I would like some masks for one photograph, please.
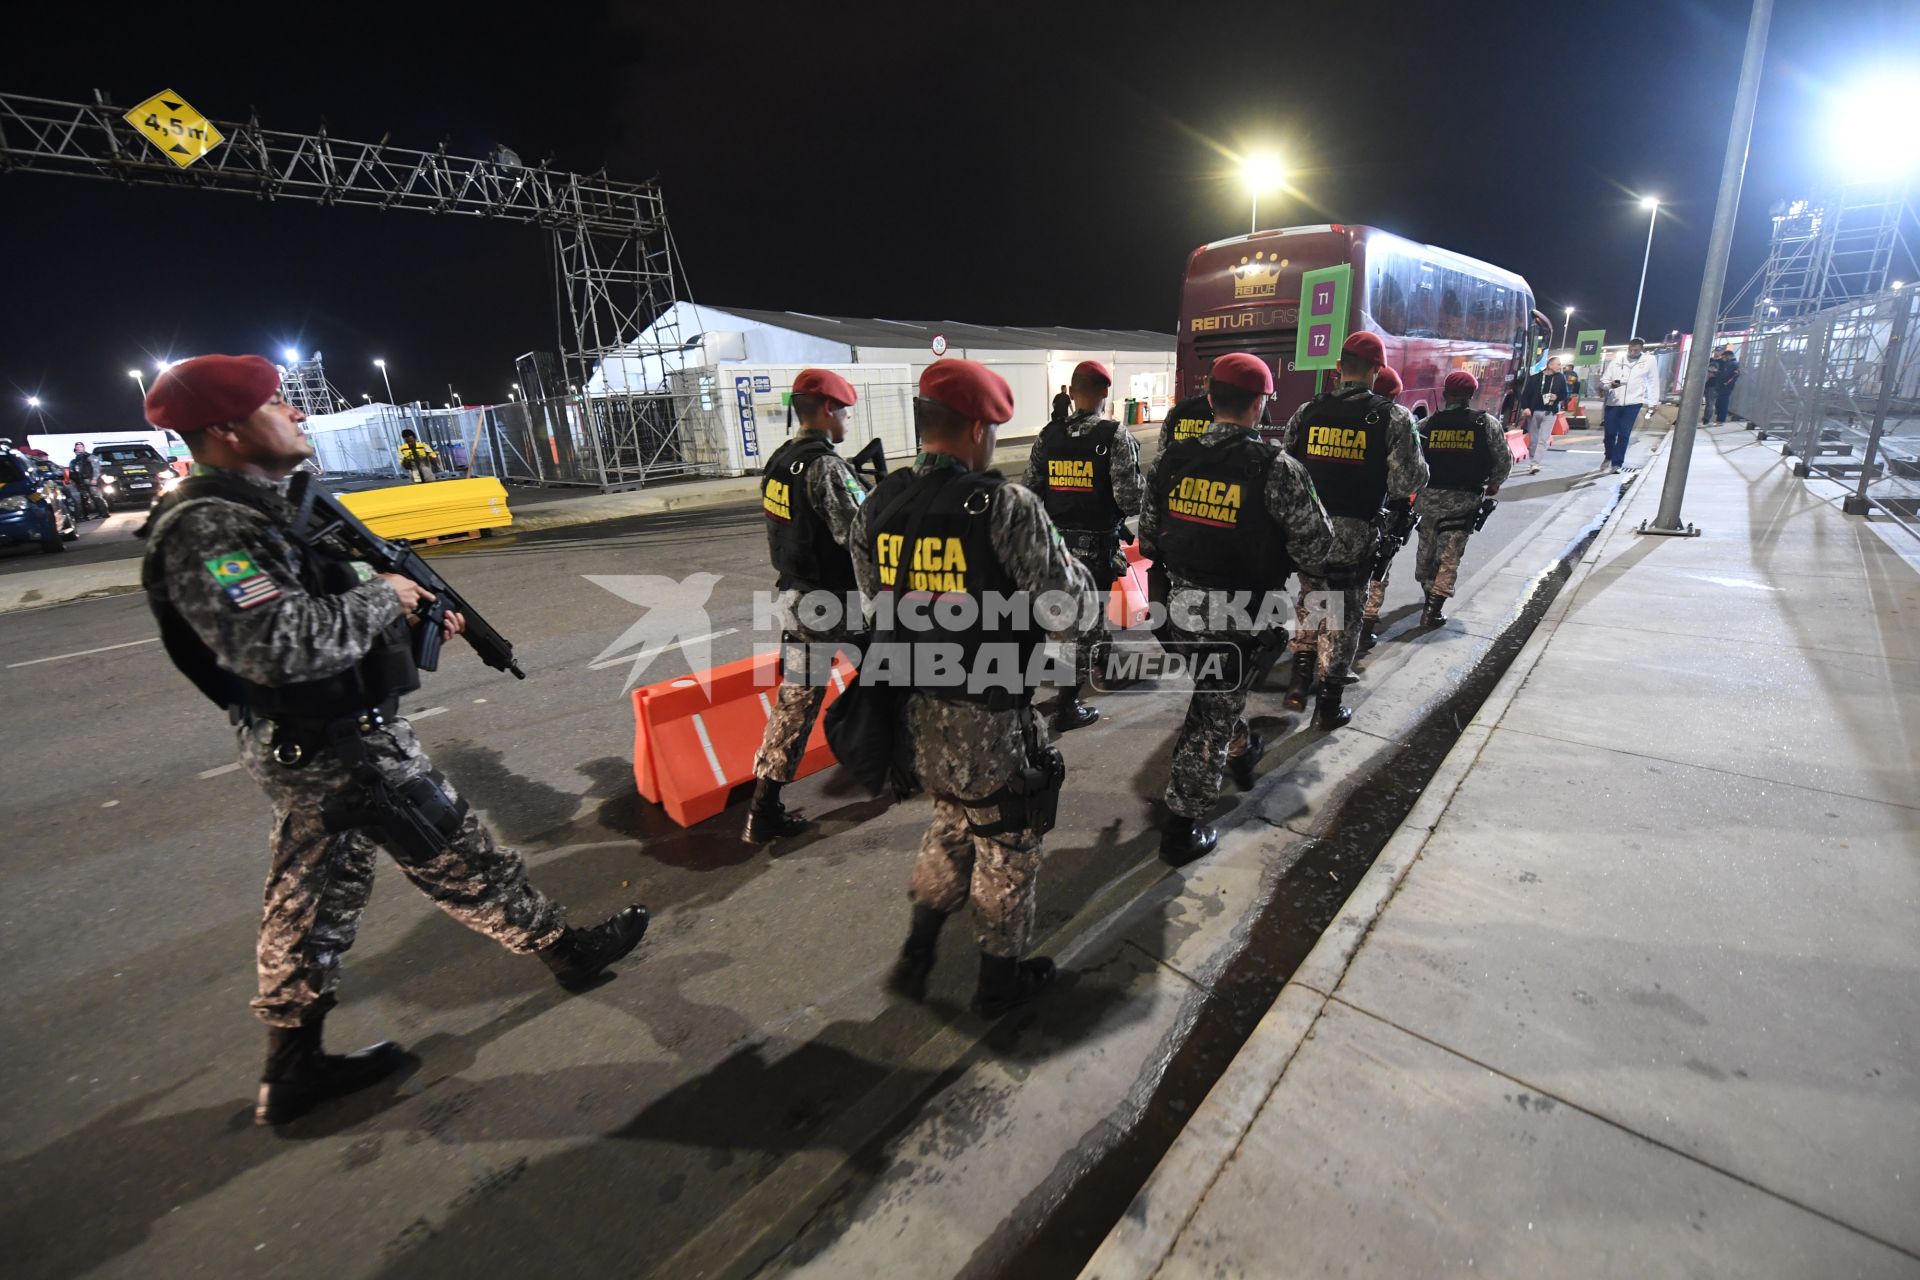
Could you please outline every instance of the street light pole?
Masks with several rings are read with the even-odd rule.
[[[388,394],[390,404],[394,402],[392,389],[385,359],[377,359],[372,363],[381,370]]]
[[[1561,345],[1568,347],[1570,354],[1572,353],[1571,334],[1571,318],[1575,310],[1574,306],[1567,306],[1563,323]]]
[[[1641,525],[1640,532],[1694,536],[1700,531],[1681,522],[1680,514],[1697,426],[1700,419],[1715,322],[1724,288],[1728,258],[1748,154],[1773,0],[1754,0],[1717,198],[1714,221],[1695,315],[1693,343],[1683,384],[1678,418],[1668,442],[1668,467],[1658,512],[1651,523]]]
[[[144,401],[146,394],[146,390],[142,371],[136,368],[127,371],[128,376],[136,380],[141,398]]]
[[[1650,256],[1651,245],[1657,220],[1658,202],[1657,198],[1649,197],[1642,200],[1642,207],[1650,209],[1649,229],[1643,261],[1643,265],[1633,317],[1628,336],[1636,336],[1639,331],[1639,321]]]

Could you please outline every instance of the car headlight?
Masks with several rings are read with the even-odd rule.
[[[27,498],[23,495],[0,498],[0,511],[12,512],[25,510],[27,503]]]
[[[112,489],[115,485],[115,479],[110,476],[105,476],[101,481],[103,488]]]
[[[162,489],[169,489],[178,483],[181,478],[178,473],[169,470],[161,473],[157,476],[157,482]]]

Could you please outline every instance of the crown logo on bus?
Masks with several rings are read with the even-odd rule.
[[[1234,295],[1235,299],[1270,297],[1276,296],[1278,279],[1289,260],[1275,256],[1269,259],[1261,249],[1250,258],[1243,256],[1234,268]]]

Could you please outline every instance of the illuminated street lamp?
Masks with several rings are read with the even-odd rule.
[[[1650,255],[1651,246],[1659,203],[1657,198],[1649,196],[1640,200],[1641,207],[1650,210],[1649,229],[1643,261],[1643,267],[1633,317],[1628,337],[1638,334],[1640,314]]]
[[[1571,346],[1571,318],[1576,308],[1570,305],[1564,308],[1565,314],[1562,328],[1561,345]]]
[[[138,385],[140,394],[144,401],[146,390],[144,382],[144,377],[141,370],[135,368],[127,371],[127,375],[135,380]]]
[[[1284,168],[1278,158],[1270,153],[1260,152],[1244,157],[1241,163],[1241,176],[1250,196],[1250,234],[1258,232],[1258,197],[1262,192],[1275,190],[1284,182],[1285,176]]]
[[[387,389],[390,403],[395,403],[387,368],[387,362],[383,359],[374,359],[373,364],[382,372],[383,380]]]
[[[298,363],[300,358],[299,353],[296,349],[290,347],[283,350],[283,354],[286,360],[290,364],[294,364]]]

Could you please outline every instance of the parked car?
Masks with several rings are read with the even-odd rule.
[[[44,553],[50,554],[64,550],[66,541],[77,536],[77,527],[57,479],[50,478],[36,462],[16,453],[0,454],[0,543],[36,542]]]
[[[180,478],[167,459],[153,445],[143,442],[131,443],[103,443],[93,451],[101,471],[102,485],[108,505],[146,505],[169,490]]]

